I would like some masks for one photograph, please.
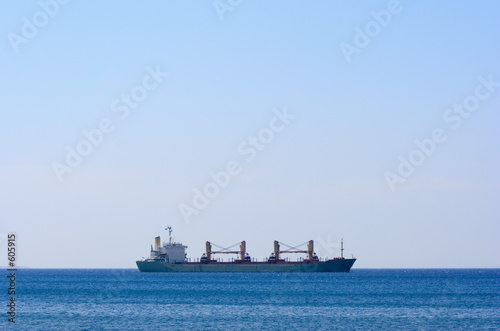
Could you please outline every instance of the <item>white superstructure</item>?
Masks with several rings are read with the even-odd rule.
[[[150,258],[158,261],[162,261],[166,262],[170,264],[182,263],[187,260],[186,256],[187,254],[186,252],[187,246],[183,245],[184,244],[174,242],[171,235],[172,229],[170,226],[165,229],[169,231],[169,242],[164,242],[161,246],[161,239],[159,235],[155,239],[155,248],[151,247]]]

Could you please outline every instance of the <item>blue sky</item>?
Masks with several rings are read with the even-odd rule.
[[[0,235],[4,246],[6,233],[18,232],[20,264],[32,267],[135,267],[135,260],[147,255],[154,236],[171,224],[175,238],[188,245],[189,257],[200,257],[207,239],[224,247],[246,239],[248,252],[259,259],[270,255],[274,239],[293,245],[314,239],[319,256],[337,255],[341,236],[345,239],[346,253],[357,256],[356,267],[500,267],[499,222],[499,86],[485,87],[482,81],[500,82],[500,38],[499,4],[495,1],[448,3],[401,1],[387,23],[347,61],[340,46],[343,42],[355,47],[356,30],[377,24],[372,12],[387,11],[393,1],[356,2],[242,1],[220,17],[211,1],[119,3],[71,2],[50,7],[53,15],[43,14],[43,4],[54,1],[1,2],[0,83],[2,122],[0,133]],[[198,214],[184,220],[179,205],[193,206],[194,191],[214,181],[209,173],[222,171],[234,159],[242,170]],[[81,130],[94,130],[107,118],[115,128],[70,172],[64,173],[60,182],[53,169],[54,161],[64,165],[68,146],[73,149],[86,139]],[[410,175],[391,187],[385,177],[388,171],[398,176],[399,156],[406,159],[418,149],[414,141],[429,139],[437,127],[447,135]],[[296,115],[250,162],[238,150],[238,146],[268,127],[277,110]],[[143,80],[156,69],[168,73],[123,120],[111,105],[144,84]],[[442,116],[455,105],[474,98],[477,89],[488,94],[456,129]],[[22,35],[37,19],[42,20],[33,36]],[[13,38],[25,38],[23,43],[12,42]]]

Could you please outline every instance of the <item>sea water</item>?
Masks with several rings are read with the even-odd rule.
[[[5,294],[0,329],[41,330],[73,329],[101,330],[129,330],[133,329],[154,330],[295,330],[374,329],[420,330],[425,329],[500,329],[500,269],[411,269],[407,270],[381,269],[354,269],[349,273],[142,273],[134,269],[25,269],[16,271],[16,311],[15,324],[8,321],[6,304],[8,299]],[[8,278],[4,277],[4,293],[7,294]]]

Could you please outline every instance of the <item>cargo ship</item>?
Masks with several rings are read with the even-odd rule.
[[[172,240],[172,229],[169,225],[166,229],[169,234],[169,240],[162,244],[160,236],[156,237],[150,252],[150,257],[135,261],[140,272],[146,272],[349,272],[357,258],[343,258],[343,239],[341,243],[341,256],[331,259],[323,259],[318,257],[314,251],[314,240],[307,241],[307,249],[302,250],[279,242],[274,240],[274,250],[269,257],[259,261],[251,257],[246,250],[246,242],[244,241],[226,249],[206,241],[206,252],[199,258],[192,260],[188,258],[186,252],[187,246]],[[302,253],[307,254],[305,258],[300,257],[295,261],[282,256],[288,253]],[[227,262],[213,257],[217,254],[236,254],[237,258],[230,258]],[[240,250],[231,250],[231,248],[238,245]],[[212,246],[217,246],[221,250],[214,251]],[[281,245],[289,247],[285,250],[281,250]]]

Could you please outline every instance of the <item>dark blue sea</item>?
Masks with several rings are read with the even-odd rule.
[[[0,329],[41,330],[246,330],[336,330],[340,329],[403,330],[419,330],[500,329],[500,269],[401,270],[381,269],[354,269],[349,273],[305,273],[301,274],[275,273],[262,274],[196,273],[163,273],[149,274],[130,269],[24,269],[16,271],[16,324],[8,322],[7,307],[4,303]],[[3,301],[7,303],[8,279],[4,277]]]

